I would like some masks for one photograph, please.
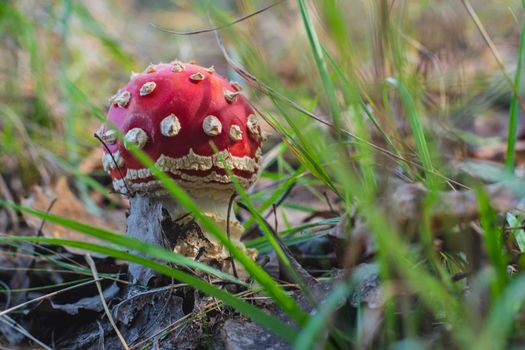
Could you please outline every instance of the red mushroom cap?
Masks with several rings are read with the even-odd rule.
[[[216,189],[233,191],[233,186],[224,166],[229,167],[245,189],[255,181],[261,154],[261,134],[254,111],[240,93],[238,84],[229,82],[209,68],[175,61],[169,64],[150,65],[143,73],[133,75],[131,79],[111,100],[111,106],[107,115],[109,124],[124,134],[124,143],[118,140],[113,130],[103,125],[97,133],[104,142],[112,154],[105,152],[103,162],[105,170],[111,175],[115,189],[121,193],[148,193],[163,194],[162,185],[152,175],[126,148],[127,143],[133,143],[147,153],[157,166],[167,173],[186,189]],[[218,151],[214,152],[211,142]]]

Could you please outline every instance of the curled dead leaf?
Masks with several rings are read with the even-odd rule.
[[[66,177],[60,177],[53,187],[49,187],[33,186],[31,195],[21,201],[22,205],[28,207],[42,211],[49,211],[50,213],[98,227],[120,232],[125,231],[125,222],[120,223],[114,220],[105,220],[89,212],[84,205],[73,193],[68,185]],[[97,239],[50,222],[46,222],[42,228],[42,234],[47,237],[76,240],[86,242],[101,244],[105,244],[104,242]],[[33,228],[39,230],[42,224],[42,219],[28,214],[24,213],[24,218],[28,225]],[[78,249],[65,247],[67,250],[76,254],[85,254],[85,251]]]

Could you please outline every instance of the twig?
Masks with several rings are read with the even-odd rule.
[[[336,215],[337,213],[337,212],[332,205],[332,204],[326,192],[327,191],[323,191],[322,193],[331,212],[335,213]]]
[[[0,193],[3,194],[4,198],[9,201],[14,203],[14,199],[5,181],[1,175],[0,176]],[[9,207],[4,207],[7,212],[9,215],[12,222],[13,228],[16,232],[18,229],[18,222],[16,212],[15,210]]]
[[[254,88],[263,93],[283,101],[289,104],[298,111],[320,123],[330,128],[336,128],[333,124],[325,120],[313,113],[309,111],[294,101],[279,93],[267,85],[263,83],[232,59],[225,47],[218,31],[215,31],[216,39],[225,59],[232,69],[250,84]],[[470,189],[469,187],[459,182],[449,178],[432,169],[427,169],[422,165],[414,161],[404,158],[389,150],[375,144],[345,129],[340,128],[340,131],[350,137],[392,158],[403,162],[425,171],[442,179],[453,183],[458,186],[466,189]],[[264,115],[257,107],[252,105],[252,108],[257,111],[257,113],[264,117]],[[275,129],[277,128],[266,118],[263,118]]]
[[[127,350],[129,350],[129,347],[126,342],[116,325],[105,300],[98,276],[98,272],[97,272],[95,264],[90,254],[86,254],[85,257],[86,260],[91,269],[102,304],[107,317],[123,346]]]
[[[97,133],[94,133],[94,137],[101,143],[107,152],[110,156],[120,176],[123,181],[125,187],[129,196],[133,196],[133,193],[132,193],[127,185],[126,179],[121,170],[108,146],[106,144],[100,137]]]
[[[505,67],[503,60],[500,55],[496,47],[475,11],[474,9],[468,0],[461,0],[466,9],[469,15],[472,19],[493,55],[499,67],[505,78],[509,84],[513,93],[516,97],[519,102],[521,109],[525,112],[525,106],[522,99],[520,98],[519,94],[516,90],[512,80],[508,74]]]
[[[236,195],[235,192],[230,198],[228,206],[228,209],[226,221],[226,230],[228,239],[231,240],[230,237],[230,217],[234,199],[235,199]],[[233,272],[235,277],[238,278],[238,274],[236,268],[235,261],[232,256],[230,251],[230,256],[232,267]]]
[[[272,210],[274,217],[274,230],[276,233],[279,232],[278,229],[278,223],[277,212],[276,210],[277,208],[275,204],[272,204]]]
[[[276,240],[279,246],[289,261],[290,265],[286,272],[294,281],[303,287],[302,289],[308,299],[315,305],[316,301],[311,295],[311,291],[304,287],[309,287],[316,295],[319,290],[319,284],[317,280],[299,263],[281,237],[278,232],[274,230],[267,220],[261,217],[261,219],[265,225],[268,229],[268,233]],[[249,211],[249,207],[248,209],[245,205],[244,208]]]
[[[273,7],[282,3],[287,0],[279,0],[258,10],[254,12],[239,18],[233,21],[223,25],[210,28],[192,31],[178,31],[162,27],[152,23],[150,25],[159,30],[163,32],[169,33],[182,36],[193,35],[212,32],[226,28],[241,22],[268,10]]]
[[[294,182],[289,186],[283,194],[272,206],[279,207],[286,199],[291,193],[291,192],[295,187],[297,184],[297,182]],[[272,213],[272,211],[270,211],[265,215],[265,219],[267,219]]]
[[[38,237],[39,236],[43,236],[43,229],[46,222],[46,218],[43,218],[40,226],[37,232]],[[56,196],[55,198],[53,198],[48,206],[47,211],[46,209],[46,214],[48,214],[51,212],[52,208],[56,202],[57,200]]]
[[[456,282],[461,280],[471,275],[471,272],[461,272],[454,274],[451,278],[453,282]]]

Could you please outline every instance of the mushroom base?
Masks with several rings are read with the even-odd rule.
[[[238,277],[243,278],[249,277],[240,264],[233,265],[229,251],[211,234],[201,229],[191,216],[187,215],[188,211],[175,200],[169,197],[147,197],[136,195],[130,199],[130,214],[128,218],[128,225],[126,235],[153,244],[163,246],[185,256],[195,259],[215,267],[227,273],[237,273]],[[205,192],[192,192],[192,197],[203,213],[225,232],[227,232],[228,227],[227,217],[230,194],[221,194]],[[255,249],[247,249],[240,240],[244,228],[231,213],[229,220],[229,237],[235,245],[244,250],[246,254],[254,259],[257,255]],[[137,264],[130,263],[129,271],[131,282],[143,285],[149,285],[152,278],[160,276],[156,272]]]
[[[224,271],[232,274],[236,273],[239,277],[244,278],[249,277],[240,264],[232,265],[232,261],[230,253],[220,242],[217,238],[196,224],[191,216],[185,216],[189,212],[176,201],[170,198],[163,198],[163,207],[168,210],[173,221],[176,222],[182,233],[176,240],[173,250],[178,253],[216,267]],[[197,205],[207,217],[213,221],[224,233],[229,233],[229,237],[232,243],[243,250],[243,251],[254,260],[257,255],[256,249],[247,249],[240,240],[244,231],[243,227],[235,217],[234,213],[230,213],[229,222],[228,217],[229,202],[231,197],[231,193],[213,193],[209,191],[192,191],[191,194],[193,199]]]

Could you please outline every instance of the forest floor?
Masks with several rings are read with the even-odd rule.
[[[20,1],[0,2],[0,272],[0,348],[11,349],[307,349],[311,348],[348,349],[520,348],[524,346],[525,253],[525,96],[521,88],[525,41],[522,3],[498,0],[413,2],[405,1],[221,1],[214,4],[198,1],[158,1],[154,6],[138,1]],[[247,262],[248,278],[241,280],[197,268],[169,250],[135,245],[125,238],[129,208],[128,198],[115,193],[102,165],[103,148],[92,135],[106,119],[109,97],[128,81],[131,71],[142,71],[149,63],[168,62],[176,58],[214,67],[217,72],[242,84],[244,94],[258,110],[265,136],[259,180],[233,203],[235,215],[244,226],[243,244],[259,253],[254,265]],[[166,276],[153,287],[129,283],[128,264],[139,261]]]

